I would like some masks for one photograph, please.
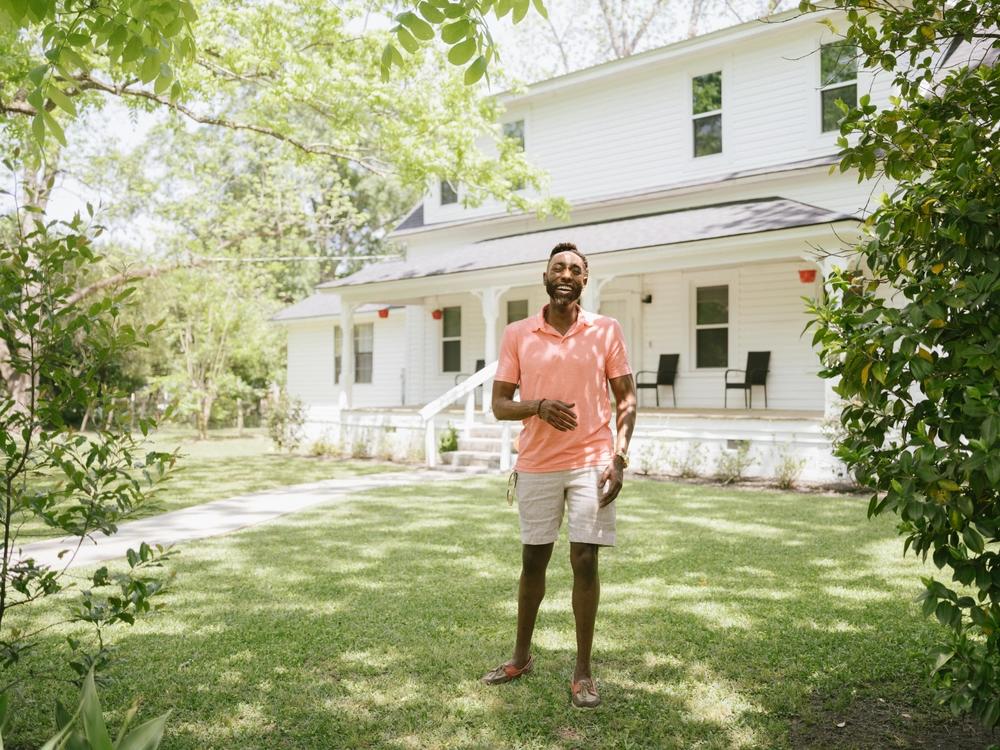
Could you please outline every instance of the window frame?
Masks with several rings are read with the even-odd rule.
[[[730,269],[701,271],[684,273],[688,301],[684,323],[686,332],[687,352],[681,358],[683,371],[694,377],[714,378],[725,370],[733,367],[733,357],[739,346],[739,304],[740,274],[738,269]],[[712,286],[727,286],[729,290],[728,301],[729,306],[727,348],[729,364],[725,367],[697,367],[697,288]]]
[[[829,129],[824,129],[824,94],[836,90],[853,86],[855,90],[854,102],[849,106],[856,106],[859,98],[858,93],[860,81],[860,65],[856,62],[853,79],[847,79],[827,84],[823,83],[824,78],[822,61],[824,48],[843,44],[842,39],[819,43],[819,53],[817,54],[816,73],[818,101],[818,129],[822,137],[830,133],[840,135],[839,125]]]
[[[342,362],[343,340],[342,330],[340,325],[334,325],[334,336],[333,340],[334,352],[334,385],[340,385],[342,368]]]
[[[369,384],[373,383],[374,377],[374,331],[375,327],[373,322],[367,323],[355,323],[353,332],[354,338],[354,357],[355,373],[354,384]],[[370,351],[364,351],[360,348],[362,340],[360,335],[362,327],[370,330]],[[363,369],[363,363],[367,365],[368,375],[367,379],[362,379]]]
[[[725,118],[723,113],[726,99],[726,82],[728,78],[726,74],[726,66],[720,65],[718,69],[697,73],[688,73],[688,101],[690,109],[691,134],[690,149],[690,155],[692,159],[703,159],[722,156],[725,152]],[[720,106],[716,109],[695,113],[694,106],[695,80],[713,74],[718,74],[720,78],[719,86]],[[711,117],[719,117],[719,129],[720,147],[719,151],[703,154],[696,154],[696,124],[698,120],[707,119]]]
[[[456,205],[459,203],[459,192],[458,188],[445,178],[440,178],[438,189],[439,207],[449,206]],[[445,184],[451,189],[454,199],[452,200],[445,201]]]
[[[458,373],[462,372],[461,364],[462,360],[461,352],[462,308],[461,304],[442,307],[441,330],[441,373]],[[446,360],[445,351],[447,343],[457,343],[458,345],[458,364],[457,369],[452,370],[446,369]],[[458,310],[458,334],[453,336],[445,336],[445,322],[448,310]]]

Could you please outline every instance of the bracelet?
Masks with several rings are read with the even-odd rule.
[[[541,407],[545,400],[544,398],[539,400],[538,405],[536,412],[536,416],[540,416]]]

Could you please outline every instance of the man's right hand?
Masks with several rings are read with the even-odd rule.
[[[567,431],[575,429],[577,425],[577,420],[576,415],[573,409],[576,403],[568,403],[553,399],[543,399],[538,414],[539,418],[546,422],[556,429],[562,431]]]

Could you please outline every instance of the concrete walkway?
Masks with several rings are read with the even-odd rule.
[[[455,472],[423,470],[412,470],[320,481],[223,499],[139,520],[123,523],[112,537],[97,535],[84,541],[76,555],[70,559],[79,538],[68,537],[37,542],[22,546],[16,556],[23,560],[33,558],[37,564],[60,568],[86,566],[109,560],[123,560],[129,548],[137,549],[142,542],[166,545],[221,535],[266,522],[281,516],[325,503],[340,502],[367,490],[424,483],[430,481],[460,481],[464,476]],[[71,551],[60,560],[59,553],[65,550]]]

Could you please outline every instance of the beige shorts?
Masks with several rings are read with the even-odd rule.
[[[577,469],[540,473],[517,473],[516,486],[522,543],[532,545],[550,544],[556,541],[562,521],[564,509],[568,509],[568,534],[570,542],[586,543],[609,546],[615,545],[615,509],[617,500],[603,508],[599,508],[599,492],[598,483],[604,468],[588,467]]]

